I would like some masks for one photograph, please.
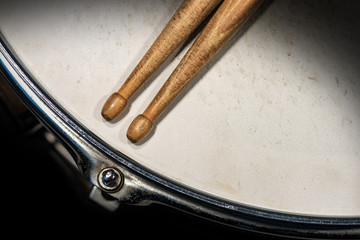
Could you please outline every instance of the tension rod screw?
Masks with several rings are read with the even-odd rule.
[[[113,168],[103,168],[98,175],[98,182],[102,189],[106,191],[114,191],[116,190],[122,185],[123,181],[123,177],[122,175],[117,169]]]

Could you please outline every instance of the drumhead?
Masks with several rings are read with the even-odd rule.
[[[134,145],[126,137],[126,131],[133,118],[142,113],[184,55],[190,44],[184,45],[151,78],[129,102],[130,107],[122,116],[108,123],[100,115],[102,106],[109,95],[120,87],[168,21],[180,3],[174,0],[158,1],[17,1],[3,1],[0,10],[0,32],[23,66],[41,88],[78,123],[116,152],[126,155],[136,165],[150,170],[163,178],[189,189],[193,189],[207,196],[258,209],[306,216],[355,218],[360,216],[360,110],[360,68],[360,40],[358,6],[355,2],[330,2],[276,1],[265,4],[176,100],[156,124],[156,128],[146,140]]]

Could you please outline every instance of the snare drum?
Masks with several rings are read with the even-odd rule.
[[[101,108],[108,96],[119,88],[161,31],[180,3],[174,0],[158,1],[20,1],[9,0],[1,2],[0,15],[1,44],[0,49],[1,70],[10,84],[32,111],[68,148],[82,173],[95,186],[124,203],[135,204],[163,203],[218,222],[249,230],[288,236],[337,238],[358,236],[360,220],[360,57],[359,4],[355,1],[281,1],[265,2],[245,26],[210,63],[159,119],[155,131],[142,142],[133,145],[126,137],[126,131],[133,118],[142,113],[188,49],[190,44],[180,47],[131,100],[127,112],[109,123],[100,116]],[[104,185],[103,172],[112,174],[119,180],[113,188]]]

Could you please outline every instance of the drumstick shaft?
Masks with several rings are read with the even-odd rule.
[[[150,48],[118,91],[110,96],[104,105],[102,110],[102,114],[105,119],[110,120],[114,118],[126,108],[127,101],[136,91],[167,58],[201,23],[220,2],[222,0],[186,0],[178,9]]]
[[[127,135],[132,142],[136,142],[144,137],[150,130],[153,123],[171,102],[181,91],[226,43],[242,25],[256,8],[260,5],[261,0],[225,0],[205,27],[176,68],[162,87],[143,114],[134,119],[128,130]]]

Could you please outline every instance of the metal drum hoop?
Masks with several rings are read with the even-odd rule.
[[[220,223],[243,229],[270,234],[294,237],[319,238],[347,238],[360,236],[360,218],[308,216],[279,212],[242,205],[202,193],[194,189],[190,189],[166,178],[138,164],[126,156],[112,148],[92,133],[84,126],[77,122],[38,85],[29,72],[22,65],[1,34],[0,49],[0,70],[11,87],[31,111],[43,124],[47,128],[54,133],[69,151],[73,157],[83,175],[94,185],[101,189],[97,175],[105,168],[117,169],[122,174],[122,187],[114,191],[106,192],[123,203],[142,205],[153,203],[160,203],[174,207]]]

